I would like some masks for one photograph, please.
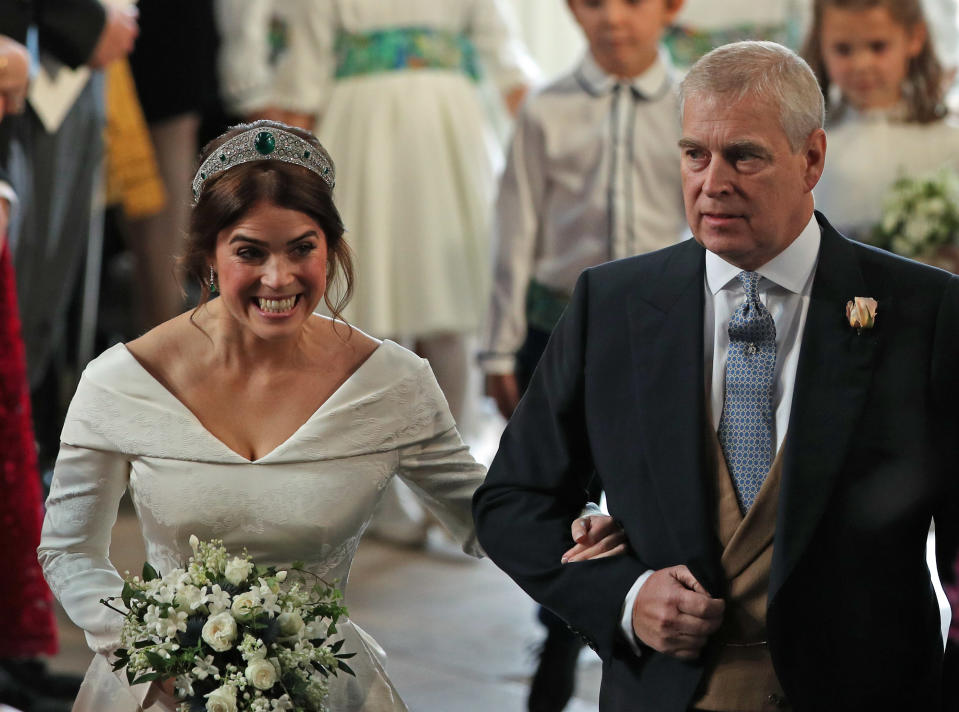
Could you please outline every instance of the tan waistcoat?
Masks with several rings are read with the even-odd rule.
[[[722,626],[710,639],[704,654],[706,669],[692,708],[720,712],[776,712],[789,708],[774,670],[766,641],[766,608],[781,477],[781,447],[753,505],[744,518],[740,511],[733,483],[715,433],[710,429],[706,451],[711,455],[707,463],[715,476],[713,498],[717,531],[723,550],[721,563],[729,586]]]

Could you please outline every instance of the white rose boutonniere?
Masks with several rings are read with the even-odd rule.
[[[201,633],[203,640],[214,650],[220,652],[228,650],[232,647],[237,634],[237,624],[232,614],[224,611],[209,618],[203,626]]]
[[[878,311],[878,302],[873,298],[857,296],[846,304],[846,315],[850,326],[857,329],[860,334],[865,329],[870,329],[874,327]]]

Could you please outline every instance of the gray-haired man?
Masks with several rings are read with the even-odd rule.
[[[821,94],[810,69],[792,52],[775,44],[751,42],[720,47],[695,64],[684,82],[681,158],[687,217],[696,240],[586,271],[506,432],[486,482],[473,500],[480,539],[488,554],[528,592],[579,631],[604,659],[601,710],[623,710],[934,710],[939,701],[943,652],[938,609],[923,556],[927,530],[935,517],[941,561],[953,560],[959,538],[959,480],[955,472],[959,418],[959,278],[844,239],[813,208],[812,190],[821,175],[826,151]],[[634,549],[627,556],[566,565],[559,562],[587,480],[595,472]]]

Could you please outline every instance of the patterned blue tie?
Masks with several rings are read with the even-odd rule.
[[[754,272],[741,272],[738,277],[746,292],[746,299],[733,313],[729,321],[728,332],[730,341],[726,365],[724,405],[719,425],[718,436],[730,472],[733,478],[741,511],[745,513],[750,509],[772,464],[774,448],[773,384],[776,359],[775,325],[771,314],[759,299],[758,286],[760,275]]]

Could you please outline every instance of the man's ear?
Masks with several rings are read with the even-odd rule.
[[[826,153],[826,133],[821,127],[810,133],[803,150],[804,170],[804,183],[807,191],[812,191],[823,173]]]

